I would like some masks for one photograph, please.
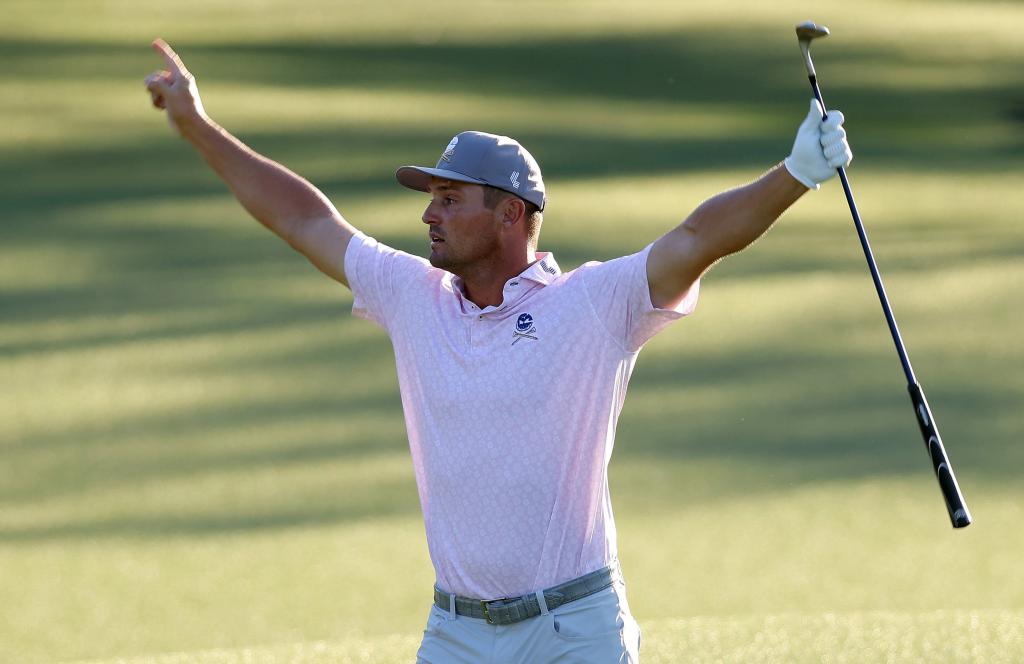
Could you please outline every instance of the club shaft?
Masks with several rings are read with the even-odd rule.
[[[924,393],[915,376],[891,308],[844,168],[840,166],[837,170],[885,317],[908,383],[908,389],[922,437],[928,450],[939,485],[945,501],[953,528],[963,528],[973,522],[941,440],[937,427]],[[815,97],[822,107],[823,119],[827,118],[826,108],[808,55],[809,80]]]
[[[837,171],[851,212],[856,230],[867,262],[877,294],[908,384],[916,384],[917,381],[910,362],[895,319],[871,249],[869,241],[863,224],[844,168],[840,166]],[[815,76],[811,75],[809,79],[815,97],[821,105],[823,112],[823,120],[827,118],[826,108]]]

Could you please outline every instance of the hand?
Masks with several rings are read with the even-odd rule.
[[[207,118],[201,101],[195,79],[185,66],[180,58],[164,40],[158,38],[151,45],[164,59],[167,69],[154,72],[145,79],[146,88],[150,93],[154,107],[166,110],[168,122],[174,130],[180,134],[185,126],[199,119]]]
[[[798,130],[791,154],[784,163],[791,175],[810,189],[818,189],[820,184],[836,175],[836,168],[845,167],[852,161],[852,152],[846,139],[846,133],[842,126],[845,117],[840,111],[834,110],[828,111],[826,120],[822,120],[823,110],[816,99],[811,99],[810,110]]]

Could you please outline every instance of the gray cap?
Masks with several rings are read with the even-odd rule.
[[[396,171],[396,177],[399,183],[409,188],[420,191],[429,191],[428,186],[432,177],[491,186],[516,195],[536,205],[543,211],[546,201],[545,190],[539,165],[529,152],[512,138],[474,131],[465,131],[454,137],[443,152],[435,168],[415,166],[403,166]]]

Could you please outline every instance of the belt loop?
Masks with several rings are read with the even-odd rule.
[[[534,593],[536,597],[540,610],[542,615],[547,615],[549,612],[543,590],[539,590]]]
[[[456,595],[453,593],[449,593],[449,610],[451,615],[451,619],[454,620],[457,618],[456,605]]]

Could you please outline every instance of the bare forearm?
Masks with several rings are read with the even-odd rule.
[[[779,216],[809,189],[793,178],[780,164],[754,182],[719,194],[702,203],[681,225],[694,237],[696,246],[707,265],[725,256],[741,250],[763,235]]]
[[[249,213],[305,256],[321,271],[339,282],[348,285],[343,261],[348,245],[356,230],[344,220],[327,198],[309,182],[277,163],[258,154],[211,120],[205,111],[195,79],[174,50],[163,39],[155,39],[152,45],[164,60],[166,69],[153,72],[144,80],[154,107],[166,110],[169,122],[200,154],[224,181]]]
[[[648,257],[647,271],[652,301],[658,307],[671,307],[680,301],[691,285],[714,263],[722,257],[741,250],[762,235],[783,212],[806,192],[807,188],[792,177],[784,167],[777,166],[753,183],[721,193],[707,200],[691,213],[685,221],[655,242]]]
[[[304,221],[329,217],[341,218],[339,213],[325,196],[309,182],[283,166],[260,155],[208,118],[202,117],[181,127],[182,136],[189,141],[210,166],[226,183],[244,208],[255,218],[272,231],[287,241],[294,242]]]
[[[848,165],[853,156],[841,125],[843,117],[839,111],[829,112],[827,120],[822,120],[824,113],[817,100],[812,98],[807,116],[799,128],[792,152],[787,159],[753,183],[719,194],[704,202],[681,224],[657,240],[648,255],[647,273],[652,301],[658,307],[672,306],[680,301],[694,282],[718,259],[743,249],[765,233],[779,216],[805,193],[834,175],[838,167]]]

